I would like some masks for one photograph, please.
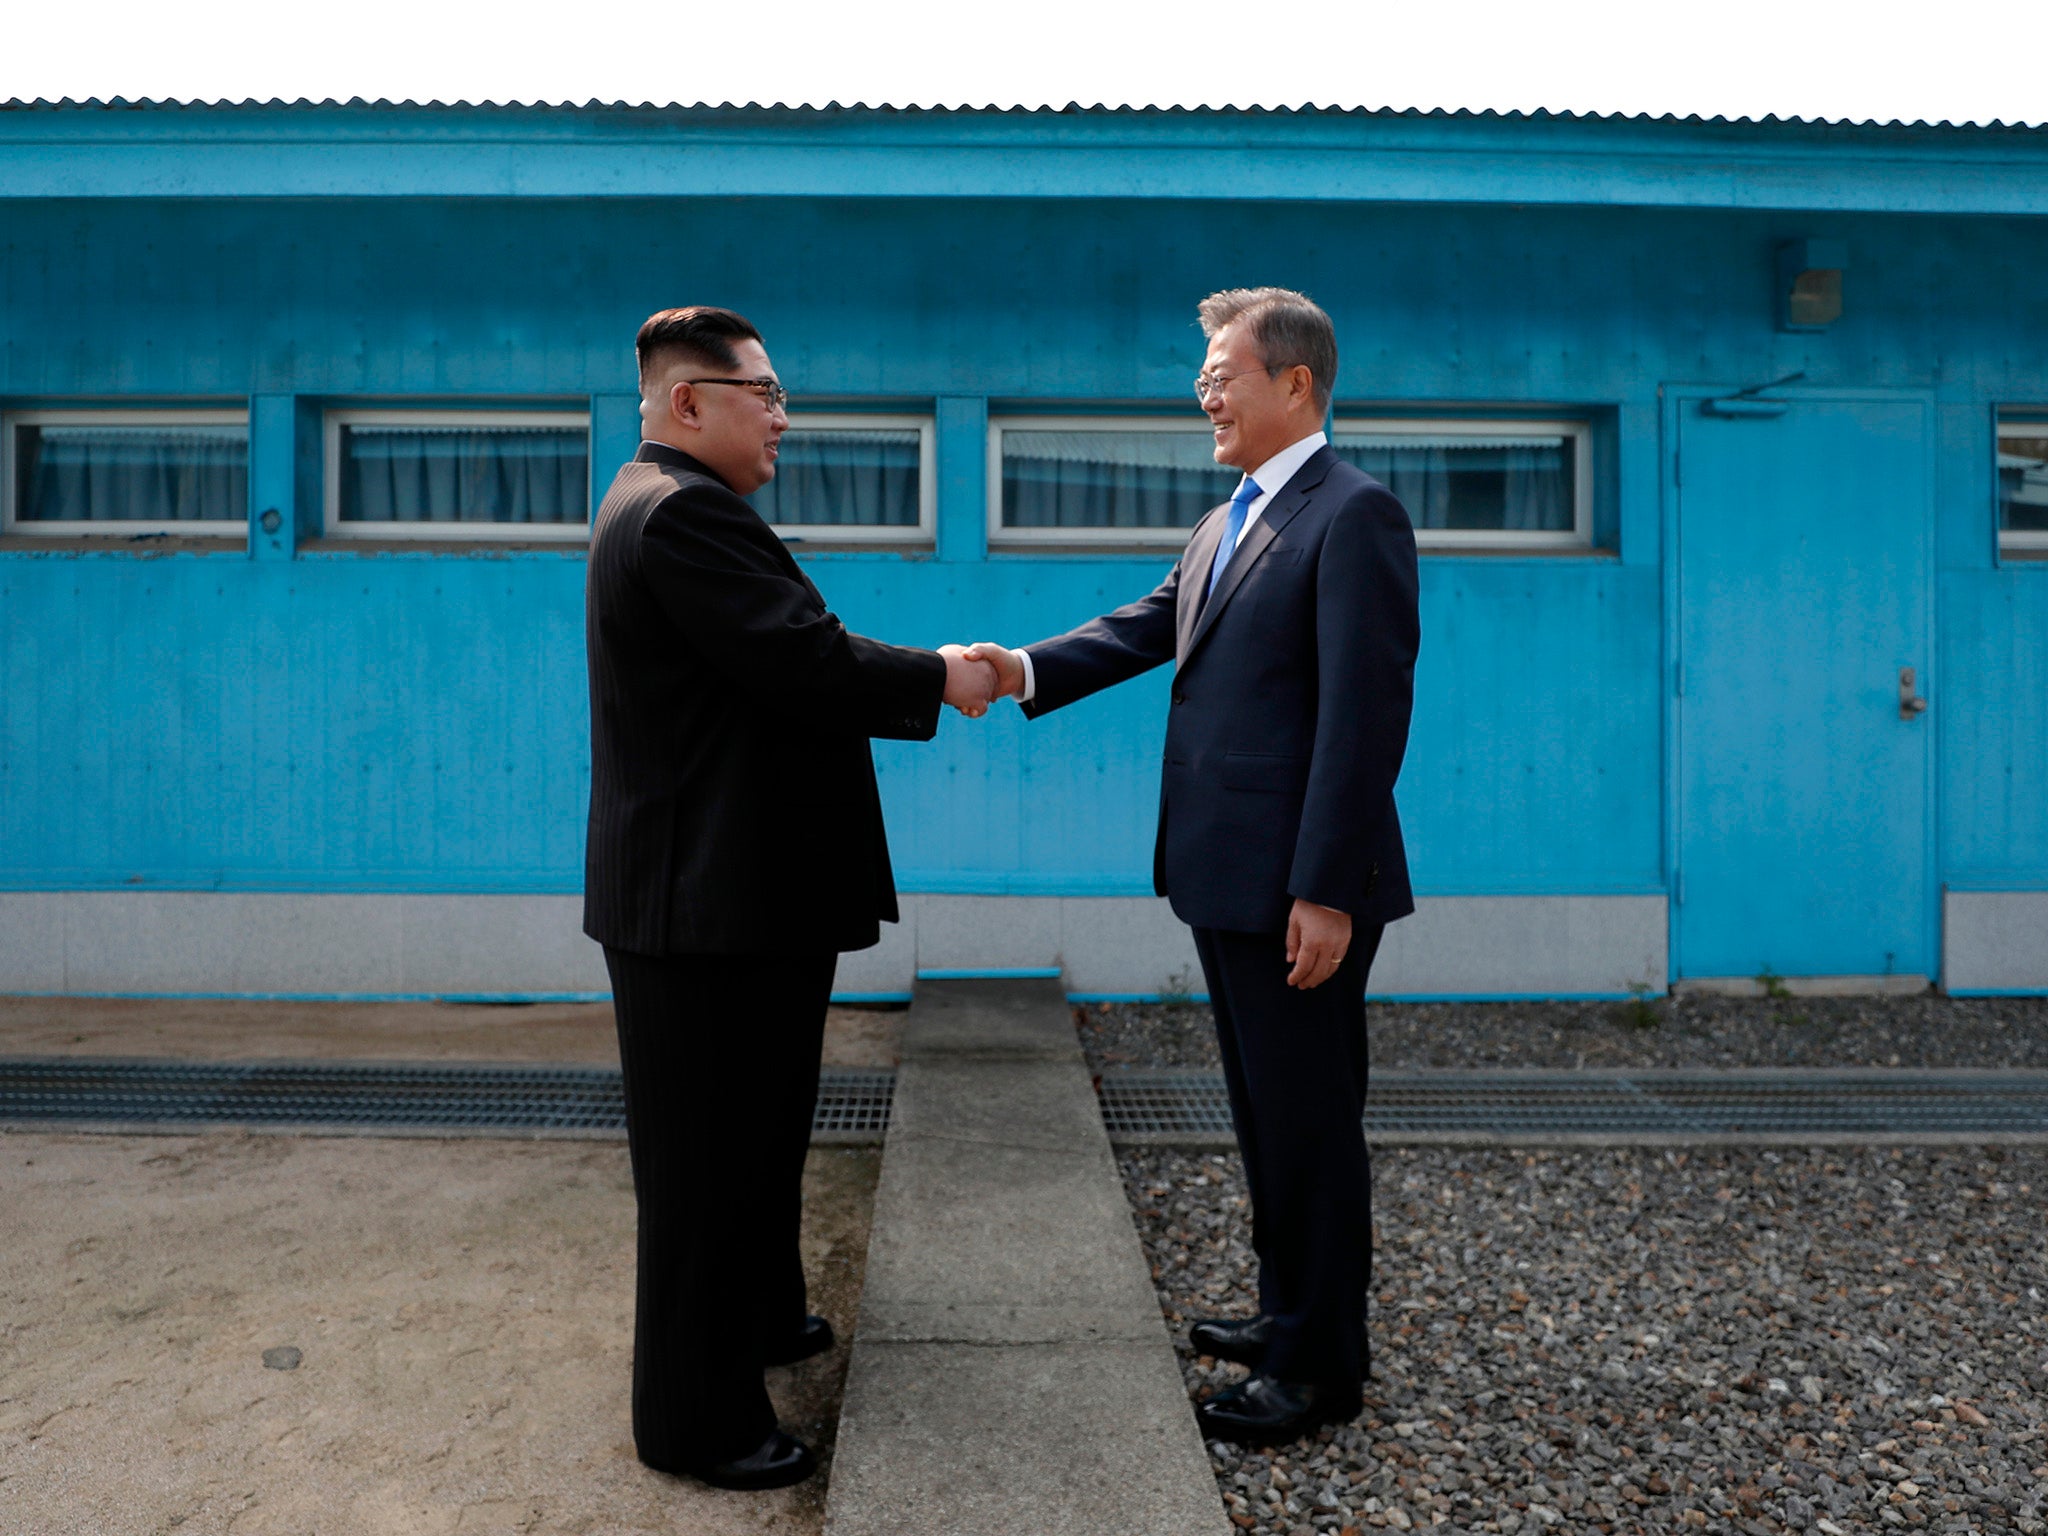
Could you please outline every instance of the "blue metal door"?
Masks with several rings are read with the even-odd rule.
[[[1781,401],[1681,401],[1677,406],[1677,776],[1674,974],[1684,977],[1932,975],[1934,956],[1929,887],[1929,723],[1918,702],[1927,689],[1931,481],[1927,409],[1918,399],[1805,397]]]

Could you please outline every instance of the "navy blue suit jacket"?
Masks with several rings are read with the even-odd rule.
[[[1177,566],[1150,595],[1056,638],[1030,645],[1036,692],[1024,711],[1033,718],[1172,660],[1176,667],[1166,738],[1154,863],[1154,887],[1191,926],[1251,932],[1283,932],[1296,897],[1349,913],[1359,923],[1385,923],[1414,910],[1405,851],[1393,794],[1408,736],[1419,631],[1415,542],[1407,513],[1389,489],[1324,447],[1307,459],[1242,538],[1212,598],[1204,596],[1228,508],[1218,507],[1198,524]]]

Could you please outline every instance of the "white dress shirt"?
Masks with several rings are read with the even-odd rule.
[[[1236,542],[1226,548],[1220,544],[1210,569],[1199,573],[1182,572],[1182,581],[1197,580],[1206,588],[1216,566],[1225,564],[1274,498],[1298,472],[1307,459],[1327,443],[1326,434],[1318,430],[1284,448],[1259,466],[1249,477],[1262,490],[1250,503]],[[1028,651],[1019,650],[1023,671],[1023,686],[1019,703],[1035,698],[1035,671]]]

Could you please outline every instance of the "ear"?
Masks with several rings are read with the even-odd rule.
[[[693,427],[699,426],[699,410],[693,386],[683,381],[676,381],[670,387],[668,399],[670,417],[680,424]]]
[[[1289,406],[1297,406],[1305,402],[1312,405],[1314,400],[1314,382],[1312,370],[1305,365],[1295,365],[1289,372]]]

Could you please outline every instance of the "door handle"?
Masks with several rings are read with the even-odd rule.
[[[1928,707],[1928,701],[1916,691],[1916,668],[1909,666],[1901,668],[1899,674],[1899,710],[1901,719],[1910,720],[1925,712]]]

